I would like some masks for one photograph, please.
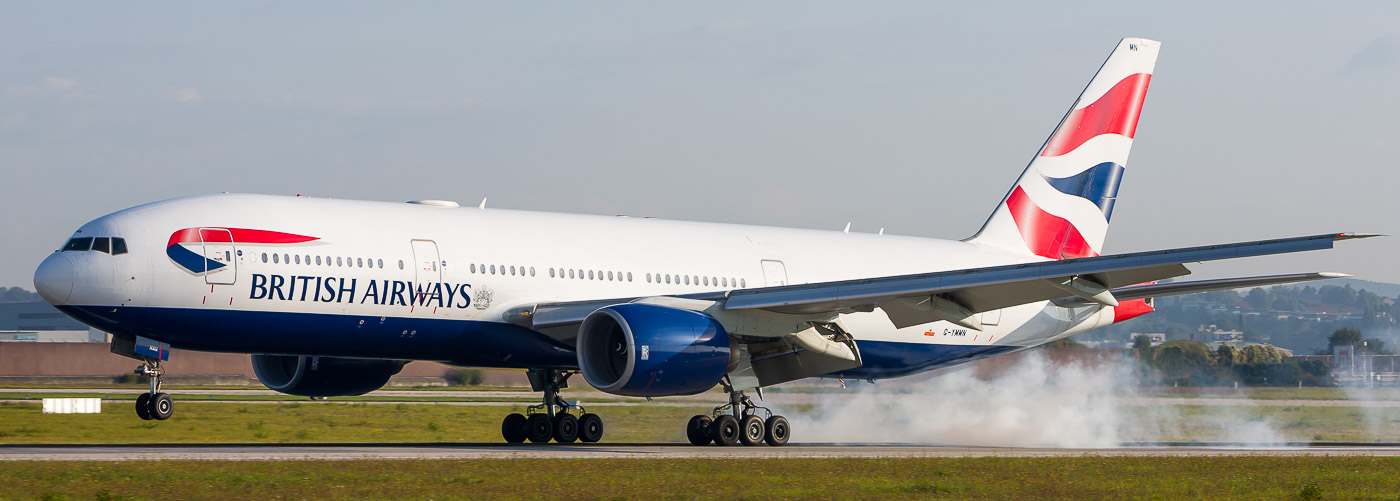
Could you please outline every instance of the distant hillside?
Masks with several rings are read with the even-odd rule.
[[[42,299],[38,294],[19,287],[0,287],[0,303],[27,302],[41,301]]]
[[[1370,281],[1353,278],[1340,278],[1307,283],[1312,286],[1319,287],[1329,285],[1341,286],[1350,285],[1354,289],[1361,290],[1365,290],[1380,296],[1393,298],[1400,297],[1400,284],[1377,282]]]

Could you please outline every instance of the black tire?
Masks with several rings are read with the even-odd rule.
[[[781,446],[787,444],[790,437],[790,427],[788,422],[784,416],[774,415],[768,418],[765,423],[765,441],[771,446]]]
[[[525,429],[526,419],[524,415],[517,413],[508,414],[503,420],[502,425],[502,437],[509,443],[521,443],[525,441],[526,437]]]
[[[159,420],[168,420],[173,414],[173,399],[168,393],[156,393],[149,399],[149,412],[152,419]]]
[[[142,393],[137,397],[135,405],[136,414],[143,420],[149,420],[153,419],[150,412],[150,393]]]
[[[579,439],[585,443],[594,443],[599,441],[602,437],[604,433],[604,425],[601,417],[596,414],[588,413],[579,418]]]
[[[566,413],[561,413],[555,415],[555,420],[553,424],[553,436],[556,442],[563,444],[575,442],[579,437],[579,420],[576,416]]]
[[[709,434],[715,445],[722,446],[731,446],[739,444],[740,427],[737,419],[731,415],[721,415],[714,420],[709,429]]]
[[[712,440],[708,430],[713,421],[709,416],[703,415],[696,415],[690,419],[687,425],[687,438],[692,445],[701,446],[709,444]]]
[[[527,419],[525,429],[526,439],[533,443],[547,443],[553,437],[553,424],[548,415],[543,413],[530,415]]]
[[[740,432],[739,439],[742,444],[746,446],[753,446],[763,444],[766,433],[764,421],[756,415],[751,414],[744,417],[740,424]]]

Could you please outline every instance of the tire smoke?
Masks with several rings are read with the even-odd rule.
[[[1284,443],[1274,424],[1235,406],[1179,406],[1141,395],[1138,382],[1142,370],[1136,361],[1127,357],[1105,363],[1053,362],[1037,351],[1028,351],[1007,371],[981,379],[971,364],[924,380],[886,380],[871,384],[857,382],[850,389],[819,395],[810,407],[788,405],[782,411],[792,423],[793,442],[856,443],[906,443],[948,445],[1071,448],[1111,448],[1133,443],[1196,440],[1261,445]]]

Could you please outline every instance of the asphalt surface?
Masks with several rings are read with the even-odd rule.
[[[1146,444],[1104,449],[1071,449],[941,446],[902,444],[791,444],[781,447],[760,446],[744,447],[693,446],[678,444],[553,444],[405,443],[401,444],[225,444],[58,444],[0,445],[0,461],[71,460],[92,461],[153,460],[349,460],[372,459],[501,459],[524,458],[773,458],[1038,457],[1251,456],[1355,456],[1400,457],[1400,444],[1301,444],[1289,446],[1263,446],[1256,444]]]

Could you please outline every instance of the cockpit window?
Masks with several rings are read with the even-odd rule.
[[[114,255],[126,254],[128,252],[126,243],[124,238],[120,237],[111,237],[111,253]]]
[[[65,252],[72,251],[87,251],[91,249],[93,238],[91,237],[82,237],[70,239],[62,250]]]
[[[92,250],[105,253],[110,253],[110,237],[95,237],[93,241]]]

